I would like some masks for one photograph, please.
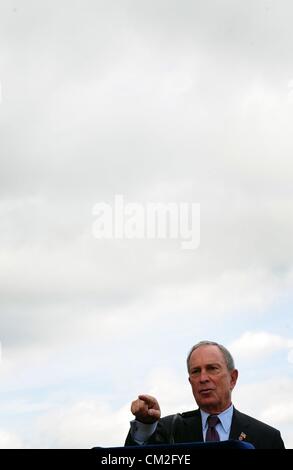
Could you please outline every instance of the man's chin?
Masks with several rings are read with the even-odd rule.
[[[217,407],[217,404],[213,398],[214,397],[200,397],[200,398],[201,399],[197,400],[197,403],[200,408],[204,410],[205,407]]]
[[[209,390],[207,391],[206,391],[199,393],[197,397],[199,401],[204,401],[202,402],[210,401],[215,402],[216,397],[215,396],[213,392],[213,390]]]

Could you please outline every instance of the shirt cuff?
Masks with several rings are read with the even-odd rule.
[[[150,424],[146,424],[141,422],[137,420],[132,420],[130,423],[131,428],[130,431],[132,439],[137,443],[141,445],[143,445],[151,436],[156,430],[158,421]]]

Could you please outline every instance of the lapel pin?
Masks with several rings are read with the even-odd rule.
[[[241,441],[244,441],[242,440],[246,439],[247,436],[245,436],[247,435],[243,432],[242,431],[238,439]]]

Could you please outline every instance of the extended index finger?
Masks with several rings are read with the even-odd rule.
[[[149,395],[143,394],[144,395],[139,395],[138,398],[143,401],[149,406],[157,405],[157,400],[153,397]]]

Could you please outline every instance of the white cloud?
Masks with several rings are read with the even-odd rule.
[[[256,359],[263,358],[272,354],[277,351],[293,347],[293,339],[287,338],[267,332],[263,331],[258,332],[256,331],[249,331],[244,333],[241,337],[237,339],[230,344],[230,349],[233,355],[238,358],[242,359]]]
[[[288,356],[288,362],[292,364],[293,364],[293,349],[289,351]]]
[[[42,416],[36,423],[37,442],[37,446],[44,448],[50,447],[59,448],[91,448],[95,446],[102,446],[107,447],[112,445],[123,446],[128,431],[130,418],[129,406],[124,406],[117,410],[111,409],[107,403],[101,403],[100,400],[89,399],[80,401],[68,406],[64,405],[59,407],[54,411]]]
[[[233,393],[235,406],[241,411],[267,423],[268,424],[280,430],[287,448],[293,448],[293,437],[292,433],[293,417],[292,409],[293,383],[292,379],[280,377],[275,370],[274,378],[264,381],[260,381],[249,384],[238,384]]]
[[[24,445],[22,439],[17,435],[15,433],[4,431],[0,429],[0,448],[3,449],[20,449],[24,448]]]
[[[179,374],[177,370],[173,368],[154,367],[150,373],[145,385],[146,389],[145,391],[142,390],[138,393],[146,393],[157,398],[161,408],[162,417],[163,416],[192,409],[195,405],[188,379],[187,371],[185,371],[184,364],[181,364],[185,374]]]
[[[293,422],[293,403],[288,402],[288,403],[273,404],[264,410],[261,415],[263,420],[269,422],[278,422],[281,424],[292,424]]]
[[[34,433],[37,437],[35,441],[37,447],[78,448],[90,448],[94,446],[119,446],[123,445],[129,429],[129,422],[133,417],[130,411],[131,401],[136,399],[138,394],[147,393],[156,396],[161,406],[162,416],[179,411],[185,411],[194,408],[194,402],[186,374],[182,376],[173,368],[157,367],[151,369],[136,386],[140,389],[127,390],[130,394],[128,403],[115,405],[109,403],[105,395],[97,398],[89,398],[69,404],[50,406],[49,410],[43,413],[41,417],[36,419],[34,423]],[[128,376],[124,375],[124,380]]]

